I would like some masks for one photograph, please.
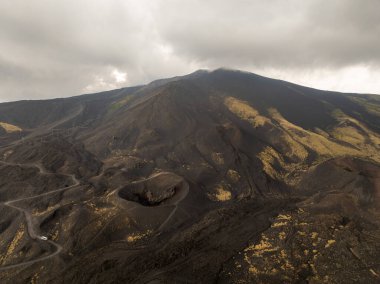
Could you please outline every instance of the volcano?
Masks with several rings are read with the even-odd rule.
[[[145,85],[68,98],[36,101],[20,101],[0,104],[0,283],[322,283],[380,283],[380,96],[323,91],[236,70],[218,69],[213,71],[200,70],[189,75],[160,80]]]

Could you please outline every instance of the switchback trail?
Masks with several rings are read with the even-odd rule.
[[[12,265],[0,266],[0,271],[16,268],[23,266],[28,265],[54,257],[62,251],[62,247],[54,241],[50,240],[42,240],[41,238],[42,236],[37,233],[33,223],[33,218],[29,211],[13,204],[22,201],[29,200],[41,197],[55,193],[63,191],[77,187],[81,183],[76,179],[75,175],[66,175],[73,180],[74,184],[68,187],[64,187],[37,195],[30,197],[16,199],[5,202],[3,204],[11,208],[15,209],[24,214],[26,220],[28,233],[31,239],[41,242],[47,242],[52,245],[55,249],[55,251],[48,255],[31,260]],[[19,164],[0,161],[0,164],[15,166],[19,166],[34,167],[38,168],[41,174],[55,174],[53,173],[47,173],[44,168],[40,165],[36,163],[32,164]]]

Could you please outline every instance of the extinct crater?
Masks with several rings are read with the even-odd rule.
[[[136,202],[144,206],[158,206],[171,203],[170,202],[183,185],[184,179],[181,177],[172,173],[163,172],[163,173],[156,174],[147,179],[131,183],[124,187],[119,190],[118,195],[122,198],[126,200]]]

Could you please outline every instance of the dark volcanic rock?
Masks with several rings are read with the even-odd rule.
[[[20,127],[22,132],[0,133],[0,283],[322,283],[380,283],[379,250],[380,224],[380,100],[378,96],[335,93],[317,90],[244,72],[220,69],[212,72],[202,71],[186,76],[156,81],[148,85],[64,99],[19,102],[0,104],[0,121]]]

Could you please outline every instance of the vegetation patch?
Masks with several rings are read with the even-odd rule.
[[[217,153],[215,152],[211,154],[211,157],[214,163],[218,165],[223,165],[224,163],[224,158],[222,153]]]
[[[230,111],[236,115],[243,120],[247,121],[254,127],[258,127],[270,122],[266,117],[260,115],[258,111],[251,106],[246,102],[233,97],[227,97],[224,101],[224,103]]]
[[[239,173],[236,171],[231,169],[227,171],[227,175],[228,179],[235,183],[239,181],[241,177]]]
[[[16,248],[19,244],[24,235],[24,231],[25,229],[23,224],[16,233],[13,239],[9,245],[5,254],[0,257],[0,263],[3,263],[9,258],[13,255]]]
[[[129,243],[133,243],[143,239],[149,236],[152,232],[151,230],[147,230],[146,232],[136,233],[130,234],[132,235],[127,236],[127,242]]]
[[[21,132],[22,130],[21,128],[15,125],[9,124],[10,123],[0,122],[0,127],[2,128],[8,133]]]
[[[222,184],[218,184],[215,189],[215,193],[209,195],[209,197],[213,200],[223,202],[231,200],[232,196],[231,192],[227,189],[226,190],[226,186]]]
[[[129,102],[130,102],[133,97],[132,95],[131,95],[119,101],[113,103],[109,106],[109,110],[114,111],[124,106]]]

